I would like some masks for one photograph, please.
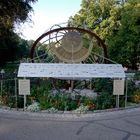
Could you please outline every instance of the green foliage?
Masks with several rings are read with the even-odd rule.
[[[127,87],[128,95],[129,96],[133,95],[134,91],[136,90],[135,86],[135,82],[133,80],[129,80],[127,81],[128,83]]]
[[[13,61],[15,60],[17,56],[16,54],[18,51],[18,43],[19,43],[18,41],[19,37],[17,36],[18,35],[12,32],[9,32],[8,35],[3,37],[3,36],[1,37],[0,35],[0,42],[1,40],[0,49],[0,59],[1,57],[0,62],[0,66],[4,65],[5,63],[5,62],[9,61]]]
[[[46,95],[38,98],[39,104],[40,102],[40,107],[42,110],[46,110],[53,107],[56,109],[61,110],[71,110],[76,109],[77,105],[75,101],[70,99],[71,98],[65,97],[67,96],[62,96],[61,93],[55,94],[57,95],[51,95],[53,94],[49,93]]]
[[[37,0],[16,0],[1,0],[0,3],[0,43],[1,41],[0,48],[0,66],[3,66],[6,62],[11,61],[17,60],[18,57],[19,59],[19,49],[21,49],[19,43],[19,37],[15,32],[15,24],[16,26],[20,24],[20,23],[24,23],[26,21],[30,21],[30,17],[29,13],[33,10],[31,6],[31,4],[37,1]],[[25,48],[22,48],[22,52],[23,50]],[[21,53],[20,54],[21,56]]]
[[[140,103],[140,89],[136,89],[138,90],[134,91],[133,96],[131,98],[132,102],[136,103]]]
[[[18,49],[17,55],[20,59],[25,58],[29,58],[30,54],[29,54],[31,46],[29,44],[27,40],[21,39],[19,40]]]
[[[114,107],[115,101],[114,103],[114,98],[112,94],[112,83],[113,83],[111,79],[96,79],[95,84],[95,91],[98,93],[103,93],[100,95],[98,95],[97,100],[94,100],[88,97],[76,96],[75,99],[73,99],[70,97],[66,95],[62,95],[61,91],[55,94],[52,94],[51,91],[52,88],[51,85],[46,85],[48,84],[43,85],[43,83],[38,83],[38,87],[35,87],[33,93],[32,91],[32,96],[35,96],[35,98],[40,104],[41,111],[42,110],[46,110],[53,107],[56,109],[61,110],[67,110],[69,111],[74,110],[82,105],[88,107],[88,110],[100,109],[104,109],[112,107]],[[45,82],[48,83],[50,82]],[[61,83],[60,84],[61,86]],[[40,85],[42,86],[39,86]]]
[[[54,93],[52,89],[53,89],[51,82],[50,84],[50,79],[45,79],[33,78],[35,79],[31,79],[31,95],[27,97],[27,106],[28,106],[35,102],[39,102],[39,106],[41,110],[46,110],[51,112],[51,110],[56,109],[54,110],[69,111],[75,110],[79,108],[78,110],[81,110],[85,108],[83,107],[87,107],[89,111],[92,111],[96,109],[105,109],[114,108],[116,104],[116,96],[113,95],[112,86],[113,88],[113,80],[109,79],[97,79],[94,81],[95,91],[98,95],[96,99],[93,99],[89,97],[77,95],[75,97],[71,96],[70,97],[70,93],[62,93],[58,91],[59,92]],[[5,105],[11,107],[16,107],[16,103],[14,89],[14,80],[13,82],[8,80],[7,82],[4,82],[3,91],[3,96],[0,97],[0,105]],[[127,88],[128,92],[127,91],[128,98],[128,102],[134,102],[139,103],[140,101],[140,88],[135,86],[135,81],[131,80],[128,80],[128,84]],[[18,108],[23,108],[24,102],[23,103],[24,99],[23,96],[18,96]],[[120,107],[124,107],[124,96],[120,96]],[[34,106],[30,106],[32,110],[33,108],[34,110]],[[62,84],[61,82],[60,85]]]
[[[113,95],[105,92],[101,93],[98,97],[97,95],[96,104],[96,109],[105,109],[114,108],[115,106],[115,101]]]
[[[13,28],[14,24],[16,23],[25,22],[29,16],[29,12],[31,12],[33,10],[31,6],[31,3],[33,3],[37,1],[38,0],[19,0],[21,1],[17,0],[11,0],[7,1],[5,0],[1,0],[0,3],[0,37],[3,33],[4,35],[6,30],[7,31]],[[1,32],[2,31],[4,32]]]
[[[52,90],[53,88],[51,84],[50,85],[48,80],[44,80],[43,82],[37,81],[33,81],[39,86],[32,87],[31,96],[35,101],[39,102],[41,111],[42,110],[47,110],[53,107],[54,108],[60,110],[68,110],[66,111],[74,110],[80,106],[82,104],[89,107],[89,110],[94,110],[95,106],[95,103],[93,99],[87,97],[77,96],[74,99],[68,95],[62,95],[64,94],[58,91],[57,93],[52,93]],[[62,84],[61,82],[60,85]]]
[[[50,91],[52,88],[52,86],[49,80],[47,79],[43,79],[45,80],[41,79],[35,78],[32,80],[33,87],[32,85],[31,92],[31,96],[35,97],[35,99],[39,99],[41,97],[48,95],[49,96],[50,95]],[[36,85],[38,86],[33,86]]]
[[[99,93],[98,92],[100,93],[101,92],[107,92],[111,94],[113,93],[113,80],[111,79],[105,78],[103,79],[96,79],[94,83],[95,90],[94,88],[95,92]]]
[[[135,80],[139,80],[140,82],[140,72],[138,72],[140,71],[136,72],[134,78]]]
[[[98,35],[104,40],[108,47],[108,50],[109,58],[117,62],[122,64],[127,67],[131,69],[136,70],[138,69],[138,64],[140,64],[140,19],[140,0],[109,0],[82,0],[81,9],[75,16],[70,18],[69,21],[72,24],[79,26],[84,26]]]
[[[119,63],[121,63],[125,66],[132,69],[137,70],[138,68],[138,63],[140,63],[140,42],[140,26],[139,22],[140,14],[139,16],[140,10],[140,5],[139,7],[140,1],[127,1],[129,2],[125,3],[123,9],[121,13],[121,18],[120,22],[121,26],[119,28],[118,32],[112,36],[110,40],[108,40],[109,48],[109,53],[111,58]],[[114,55],[115,54],[117,55]]]

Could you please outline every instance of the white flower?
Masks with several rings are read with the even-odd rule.
[[[78,108],[74,111],[77,113],[86,113],[88,110],[88,106],[80,105],[79,108]]]
[[[27,111],[36,112],[40,110],[39,103],[35,102],[34,103],[30,105],[27,107]]]
[[[46,110],[51,113],[55,113],[59,110],[54,108],[54,107],[52,107]]]

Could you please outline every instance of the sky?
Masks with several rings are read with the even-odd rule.
[[[48,29],[54,25],[54,24],[58,24],[63,23],[68,21],[69,17],[75,15],[80,9],[80,5],[82,0],[37,0],[39,1],[32,5],[32,6],[34,10],[34,14],[33,12],[31,18],[33,22],[34,23],[25,23],[21,28],[22,35],[21,37],[28,40],[32,39],[35,40],[41,35]]]

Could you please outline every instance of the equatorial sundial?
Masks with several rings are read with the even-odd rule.
[[[106,47],[103,41],[94,33],[89,30],[82,27],[74,27],[69,26],[65,25],[55,25],[53,26],[39,37],[34,43],[31,50],[31,58],[32,62],[43,63],[106,63],[105,59],[107,55]]]
[[[86,78],[85,77],[88,72],[89,74],[90,70],[87,70],[88,67],[86,66],[86,74],[80,72],[80,68],[85,69],[81,66],[84,66],[86,64],[102,64],[107,62],[107,50],[106,46],[101,38],[90,30],[89,29],[82,26],[75,27],[70,24],[66,23],[67,24],[58,24],[54,25],[49,29],[42,34],[33,44],[31,50],[31,62],[36,64],[34,69],[32,70],[35,70],[40,62],[41,65],[46,63],[47,69],[43,70],[39,66],[37,71],[38,73],[41,69],[41,76],[43,71],[46,72],[51,72],[48,74],[42,76],[44,77],[49,76],[50,80],[52,83],[54,88],[58,90],[64,87],[64,82],[66,85],[67,81],[70,89],[79,88],[85,88],[81,85],[83,84],[82,80],[90,80]],[[52,69],[52,66],[50,71],[48,69],[49,62],[51,66],[53,64],[57,66],[58,65],[63,64],[64,66],[78,66],[79,69],[73,68],[67,69],[68,67],[62,70],[61,66],[60,69],[56,69],[57,74],[53,75],[51,75],[53,73]],[[76,71],[76,75],[80,74],[80,79],[78,76],[77,78],[71,74],[74,72]],[[64,76],[62,75],[66,72],[70,72],[70,76]],[[60,86],[60,82],[62,82],[62,86],[61,88]],[[93,73],[90,77],[91,80],[91,78],[94,74]],[[85,75],[81,77],[82,73]]]

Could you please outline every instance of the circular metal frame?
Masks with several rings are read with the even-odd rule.
[[[63,31],[67,30],[68,31],[77,30],[75,31],[86,33],[92,37],[94,37],[98,42],[100,46],[101,48],[102,46],[103,52],[103,57],[106,58],[107,58],[107,49],[106,45],[105,45],[103,40],[98,36],[94,33],[86,29],[78,27],[59,27],[61,28],[52,29],[49,31],[43,34],[36,40],[32,46],[30,55],[32,63],[33,62],[34,62],[35,49],[38,43],[44,38],[49,35],[50,35],[55,32],[57,33]],[[107,63],[106,59],[105,58],[104,63]]]

